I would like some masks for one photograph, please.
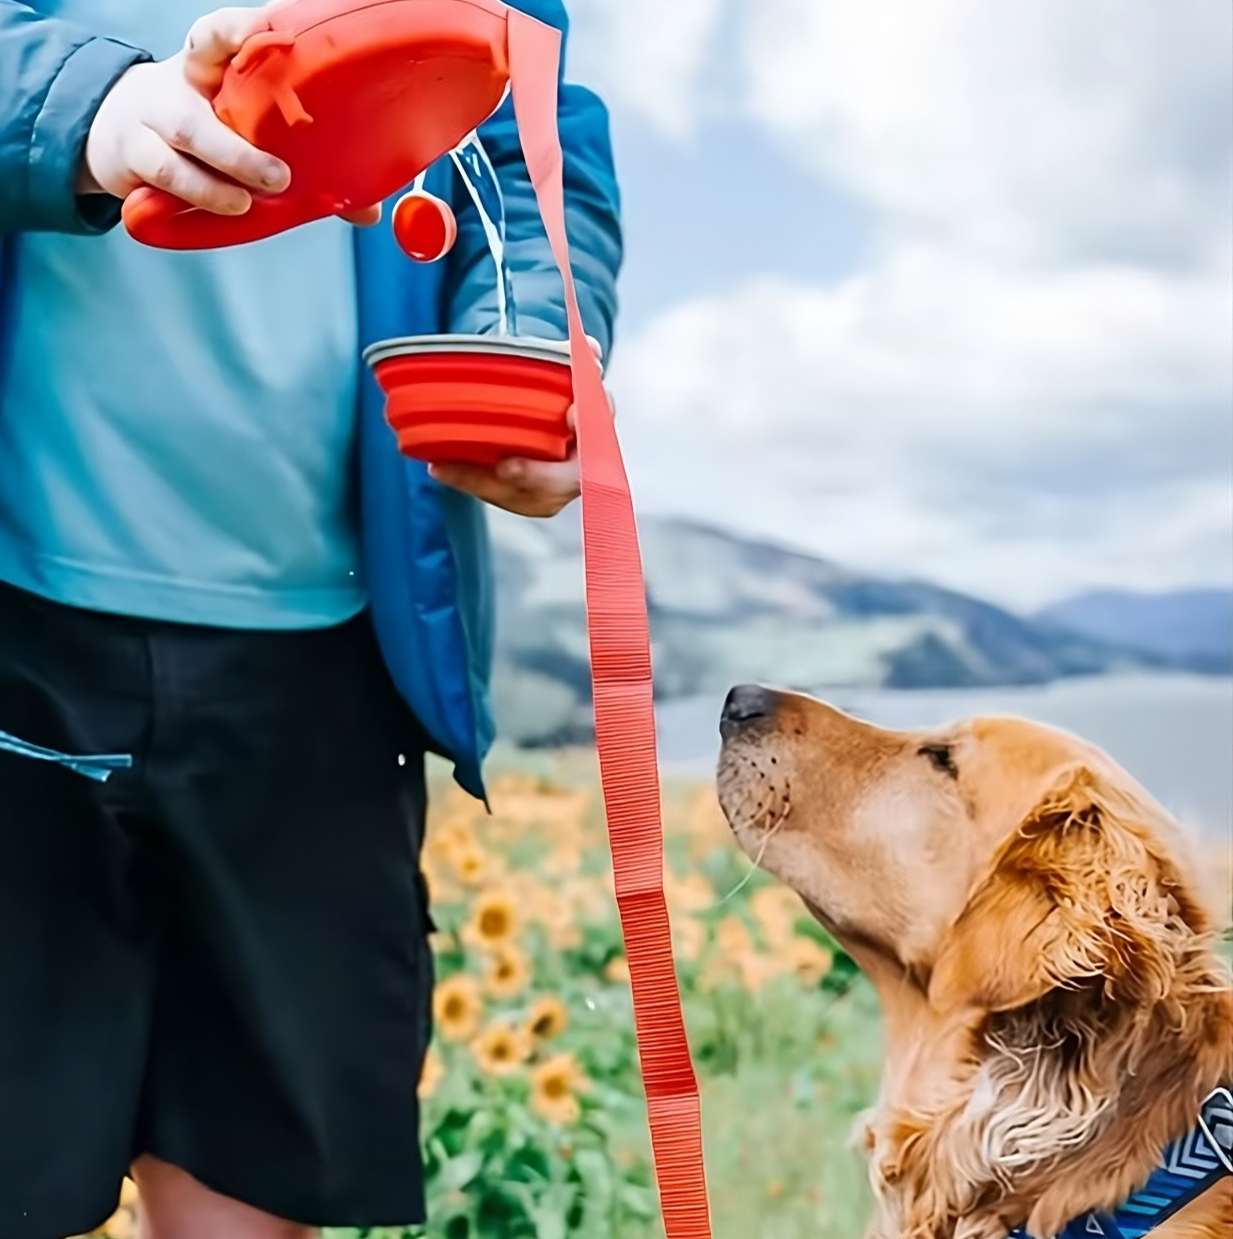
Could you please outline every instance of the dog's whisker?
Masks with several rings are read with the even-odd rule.
[[[716,906],[721,907],[727,904],[742,891],[755,876],[761,859],[762,852],[760,852],[758,858],[749,863],[748,871],[741,880],[729,893],[719,900]],[[766,844],[764,843],[762,851],[764,852]]]
[[[783,811],[776,819],[765,835],[757,855],[749,864],[749,868],[746,874],[742,879],[716,906],[721,907],[729,902],[746,887],[756,874],[765,855],[766,850],[775,834],[779,831],[787,820],[791,809],[790,801],[785,807]]]

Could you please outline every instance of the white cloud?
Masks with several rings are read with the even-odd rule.
[[[624,347],[613,370],[624,435],[644,506],[742,524],[879,571],[924,576],[1026,605],[1094,583],[1177,584],[1226,573],[1233,486],[1228,479],[1227,376],[1221,372],[1222,346],[1233,327],[1223,290],[1209,282],[1174,281],[1118,269],[1047,276],[965,267],[946,251],[902,251],[880,269],[825,291],[771,280],[673,310]]]
[[[1028,6],[976,0],[739,0],[681,5],[678,28],[658,31],[643,3],[594,0],[580,8],[608,21],[606,72],[618,96],[684,138],[717,106],[705,83],[732,76],[717,49],[735,47],[742,90],[727,105],[755,119],[802,164],[866,202],[880,239],[867,269],[830,287],[757,279],[716,298],[677,306],[624,345],[613,374],[641,503],[761,530],[872,569],[925,576],[1026,605],[1099,583],[1154,587],[1230,579],[1233,502],[1230,451],[1233,351],[1229,175],[1232,8],[1223,0],[1036,0]],[[733,192],[758,193],[734,171]]]
[[[570,73],[597,84],[609,101],[637,111],[654,129],[676,138],[685,135],[696,123],[708,86],[705,72],[711,55],[713,38],[722,8],[722,0],[575,0],[569,5],[576,36],[572,41]]]
[[[825,289],[775,280],[757,280],[729,295],[676,307],[626,348],[623,371],[651,381],[642,397],[662,406],[661,417],[706,417],[730,427],[815,419],[817,399],[893,401],[898,410],[920,401],[967,433],[984,434],[970,423],[964,407],[1000,401],[1011,415],[996,432],[1014,431],[1014,418],[1026,416],[1032,434],[1055,418],[1059,431],[1073,426],[1066,404],[1104,402],[1190,404],[1228,388],[1228,342],[1233,319],[1223,280],[1165,276],[1143,268],[1089,267],[1055,271],[991,266],[954,249],[906,245],[896,249],[875,269]],[[762,409],[769,394],[775,407]]]
[[[748,7],[748,108],[775,131],[792,139],[800,159],[845,181],[887,212],[898,228],[925,227],[965,247],[1031,254],[1042,260],[1121,259],[1183,263],[1227,255],[1229,65],[1233,10],[1224,0],[1083,0],[1035,0],[1030,4],[1004,4],[994,0],[757,0]]]

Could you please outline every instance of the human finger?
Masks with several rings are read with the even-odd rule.
[[[142,135],[133,141],[128,160],[132,172],[137,181],[166,191],[194,206],[222,215],[242,215],[251,207],[251,196],[244,188],[221,179],[173,148],[151,129],[145,129]]]
[[[283,161],[254,147],[218,119],[207,101],[190,96],[195,101],[165,117],[157,116],[150,126],[167,145],[248,188],[259,192],[276,193],[284,191],[290,182],[290,169]]]
[[[204,15],[192,25],[185,40],[184,51],[186,76],[195,87],[208,95],[216,93],[227,67],[247,39],[266,24],[266,9],[256,8],[226,7]]]
[[[382,205],[379,203],[373,206],[342,213],[341,218],[354,225],[361,227],[367,227],[379,223],[382,217]]]
[[[567,485],[537,486],[525,485],[501,473],[509,474],[511,470],[491,470],[470,465],[452,464],[433,466],[430,471],[433,477],[443,484],[465,492],[489,504],[523,516],[544,518],[554,516],[578,496],[576,488]]]

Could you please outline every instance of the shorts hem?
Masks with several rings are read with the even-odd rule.
[[[423,1225],[426,1221],[426,1203],[421,1189],[405,1208],[332,1206],[326,1202],[308,1203],[279,1200],[247,1183],[229,1183],[227,1174],[216,1174],[202,1167],[195,1158],[178,1156],[170,1151],[151,1146],[142,1148],[135,1157],[147,1155],[182,1170],[210,1191],[291,1224],[316,1228],[370,1229],[375,1228],[396,1228]]]

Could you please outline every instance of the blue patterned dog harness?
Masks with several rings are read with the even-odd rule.
[[[1166,1148],[1160,1164],[1153,1172],[1147,1183],[1112,1214],[1087,1213],[1070,1222],[1054,1239],[1140,1239],[1208,1190],[1220,1179],[1233,1173],[1233,1094],[1228,1087],[1219,1087],[1204,1101],[1196,1128]],[[1011,1239],[1029,1239],[1028,1233],[1022,1226],[1012,1233]]]

